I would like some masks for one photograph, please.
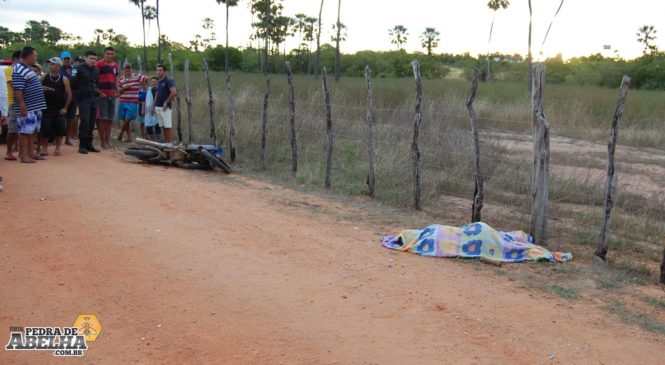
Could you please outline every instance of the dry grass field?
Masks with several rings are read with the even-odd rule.
[[[596,296],[596,290],[610,291],[603,306],[665,334],[662,296],[648,297],[639,303],[651,309],[654,326],[633,313],[644,313],[613,297],[618,290],[632,291],[657,281],[665,234],[665,115],[664,92],[630,90],[620,127],[616,157],[619,184],[611,229],[608,271],[599,271],[589,264],[602,226],[607,154],[607,140],[619,90],[551,85],[545,88],[545,112],[550,121],[552,134],[549,248],[573,252],[577,265],[555,267],[556,275],[543,274],[554,282],[544,288],[571,299]],[[406,229],[429,223],[463,224],[469,221],[473,191],[473,159],[469,121],[465,104],[470,82],[457,78],[424,81],[424,119],[420,142],[423,163],[424,219],[417,218],[410,210],[412,202],[412,166],[410,154],[415,104],[415,85],[412,79],[374,79],[373,86],[376,181],[376,203],[403,211],[402,218],[366,217],[371,221]],[[366,84],[364,78],[345,78],[337,83],[330,81],[334,137],[332,190],[324,190],[326,132],[321,81],[305,76],[295,76],[296,118],[299,153],[298,172],[294,180],[290,175],[289,113],[286,75],[271,75],[270,107],[268,113],[268,169],[260,169],[260,141],[264,79],[262,75],[233,74],[232,85],[237,111],[238,157],[236,168],[239,172],[306,191],[330,195],[337,199],[365,199],[367,168]],[[530,205],[531,163],[532,156],[530,96],[525,85],[506,82],[480,83],[475,107],[480,122],[482,167],[485,182],[484,221],[501,229],[528,229]],[[209,141],[208,97],[203,74],[192,73],[194,141]],[[228,148],[228,108],[222,74],[212,73],[216,131]],[[182,102],[183,130],[187,139],[186,108]],[[182,74],[175,74],[182,92]]]

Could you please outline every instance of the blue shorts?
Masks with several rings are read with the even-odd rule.
[[[124,102],[120,102],[118,109],[118,119],[124,121],[131,121],[137,118],[138,111],[138,104],[134,103]]]
[[[37,110],[35,111],[29,111],[25,117],[18,115],[16,116],[17,126],[17,130],[19,134],[32,134],[37,133],[40,131],[42,119],[42,110]]]

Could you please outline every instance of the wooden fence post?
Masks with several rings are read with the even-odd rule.
[[[611,132],[608,143],[608,156],[607,171],[606,194],[606,198],[604,206],[604,221],[599,244],[595,252],[595,256],[605,261],[608,248],[608,242],[609,228],[611,220],[611,213],[613,206],[613,193],[616,189],[617,179],[615,172],[614,158],[615,154],[619,123],[622,117],[630,83],[630,78],[623,75],[620,91],[620,95],[617,104],[613,119]]]
[[[663,255],[663,259],[661,263],[660,270],[661,271],[660,276],[660,282],[661,284],[665,284],[665,250],[664,248]]]
[[[373,158],[374,158],[373,139],[373,108],[372,83],[371,68],[366,64],[365,71],[365,77],[367,85],[367,107],[366,120],[368,127],[368,162],[369,164],[368,169],[367,184],[369,189],[368,194],[370,197],[374,197],[375,181],[374,163]]]
[[[189,144],[193,143],[193,139],[192,112],[192,106],[190,90],[189,65],[189,61],[187,58],[184,63],[184,71],[185,93],[185,102],[187,107],[188,123],[188,142]]]
[[[423,94],[419,60],[413,60],[412,65],[416,86],[416,94],[415,117],[412,147],[413,169],[414,199],[414,210],[421,210],[421,156],[418,143],[420,129],[422,122],[422,108]]]
[[[182,136],[181,119],[180,98],[179,94],[176,94],[176,98],[175,102],[176,106],[177,124],[177,128],[178,140],[180,142],[182,142],[183,138]],[[171,77],[174,81],[175,83],[175,76],[173,62],[172,55],[169,51],[168,56],[168,58],[170,66],[170,71]]]
[[[213,100],[212,89],[209,74],[209,69],[207,60],[204,56],[203,62],[206,79],[208,90],[208,95],[209,99],[208,103],[209,107],[210,125],[210,133],[211,143],[217,147],[217,140],[215,132],[214,118],[213,107],[214,102]]]
[[[327,69],[324,67],[322,70],[322,82],[324,97],[326,116],[327,147],[326,173],[325,180],[325,187],[330,189],[331,185],[331,171],[332,163],[333,141],[332,119],[332,115],[330,102],[330,98],[328,86]]]
[[[262,121],[261,149],[261,167],[264,171],[267,167],[266,156],[266,148],[267,128],[268,110],[269,102],[270,82],[270,78],[266,77],[264,96],[263,108]]]
[[[230,156],[231,162],[236,162],[237,143],[235,126],[236,122],[236,115],[234,98],[232,93],[231,86],[231,75],[228,71],[225,76],[226,89],[229,108],[229,112],[230,140]]]
[[[548,208],[549,178],[550,154],[549,122],[544,113],[543,95],[545,79],[545,65],[539,64],[533,68],[533,85],[532,94],[534,155],[532,181],[532,206],[530,230],[535,243],[543,245],[547,244]]]
[[[478,124],[476,114],[473,105],[476,96],[478,84],[479,70],[474,68],[472,71],[472,84],[469,96],[466,101],[466,106],[469,111],[474,150],[475,166],[475,185],[473,202],[472,207],[472,222],[477,222],[481,221],[481,210],[483,206],[483,178],[480,165],[480,153],[478,129]]]
[[[290,64],[287,60],[285,66],[287,76],[289,92],[290,115],[291,137],[292,163],[292,176],[295,177],[297,172],[297,162],[298,158],[297,153],[296,128],[295,98],[295,93],[293,85],[293,76]]]

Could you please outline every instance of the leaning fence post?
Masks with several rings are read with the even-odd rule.
[[[412,65],[416,86],[416,98],[415,113],[416,111],[414,126],[412,147],[413,169],[414,199],[414,210],[421,210],[421,156],[419,148],[418,141],[422,119],[422,106],[423,94],[419,60],[413,60]]]
[[[291,137],[292,163],[292,176],[295,177],[297,172],[297,158],[298,160],[297,152],[296,129],[295,98],[295,94],[293,84],[293,76],[289,61],[285,61],[285,67],[287,75],[289,94],[290,115]]]
[[[373,158],[374,158],[373,141],[373,108],[372,91],[371,68],[366,64],[365,71],[365,77],[367,85],[367,107],[366,120],[368,127],[368,162],[369,164],[368,169],[367,184],[369,189],[368,194],[370,197],[374,197],[375,181],[374,163]]]
[[[225,76],[225,80],[226,86],[227,96],[229,107],[229,112],[230,140],[230,156],[231,162],[235,162],[236,158],[237,145],[235,125],[236,123],[236,115],[234,99],[231,88],[231,75],[228,71]]]
[[[182,139],[181,117],[180,101],[180,97],[179,94],[176,94],[176,103],[177,127],[178,141],[182,143],[183,137]],[[175,76],[173,64],[172,54],[168,52],[168,58],[170,66],[170,73],[175,83]]]
[[[211,143],[217,147],[217,140],[215,132],[214,118],[213,109],[213,105],[214,101],[213,100],[212,89],[209,75],[209,71],[208,62],[204,56],[203,62],[206,79],[208,90],[208,95],[209,99],[208,103],[209,107],[210,125],[210,133]]]
[[[189,60],[185,59],[184,66],[184,71],[185,93],[185,102],[187,107],[188,123],[188,142],[189,144],[193,143],[193,136],[192,115],[192,106],[190,90],[189,64]]]
[[[544,114],[543,95],[545,76],[545,66],[542,64],[537,64],[533,69],[532,112],[533,110],[533,132],[534,154],[532,181],[532,208],[530,229],[534,242],[544,245],[547,241],[548,205],[549,179],[550,151],[549,126],[549,122]]]
[[[605,261],[608,248],[608,242],[609,228],[611,220],[611,213],[613,206],[613,193],[616,187],[617,179],[615,172],[614,158],[615,154],[619,123],[622,117],[626,98],[630,83],[630,78],[624,75],[622,80],[619,97],[613,119],[611,132],[608,143],[608,157],[607,170],[606,197],[604,207],[604,221],[599,244],[595,252],[595,256]]]
[[[480,160],[480,152],[478,130],[478,123],[475,111],[473,105],[476,95],[478,84],[479,71],[475,67],[472,71],[472,84],[469,96],[466,101],[466,106],[469,111],[474,150],[475,166],[475,185],[473,202],[472,207],[472,222],[477,222],[481,221],[481,210],[483,206],[483,177],[481,173]]]
[[[324,97],[326,116],[327,145],[326,173],[325,180],[325,187],[330,189],[331,185],[331,173],[332,161],[333,141],[332,118],[329,90],[328,88],[327,69],[324,67],[322,70],[322,82]]]
[[[262,123],[261,146],[261,167],[264,171],[267,167],[266,158],[266,148],[267,128],[268,110],[269,102],[270,82],[270,78],[266,76],[265,82],[264,99],[263,106]]]

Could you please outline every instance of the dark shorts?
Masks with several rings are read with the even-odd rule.
[[[40,136],[44,138],[58,137],[62,137],[66,136],[67,130],[66,125],[66,121],[65,116],[55,115],[49,115],[45,113],[42,118],[42,123],[40,131]]]
[[[113,120],[115,115],[115,97],[101,96],[96,99],[97,104],[98,118],[104,120]]]
[[[151,136],[160,136],[161,134],[161,129],[159,125],[154,125],[156,126],[152,126],[146,127],[147,134]]]
[[[76,101],[74,100],[72,100],[69,106],[67,111],[66,120],[71,121],[76,119],[77,111],[78,106]]]

